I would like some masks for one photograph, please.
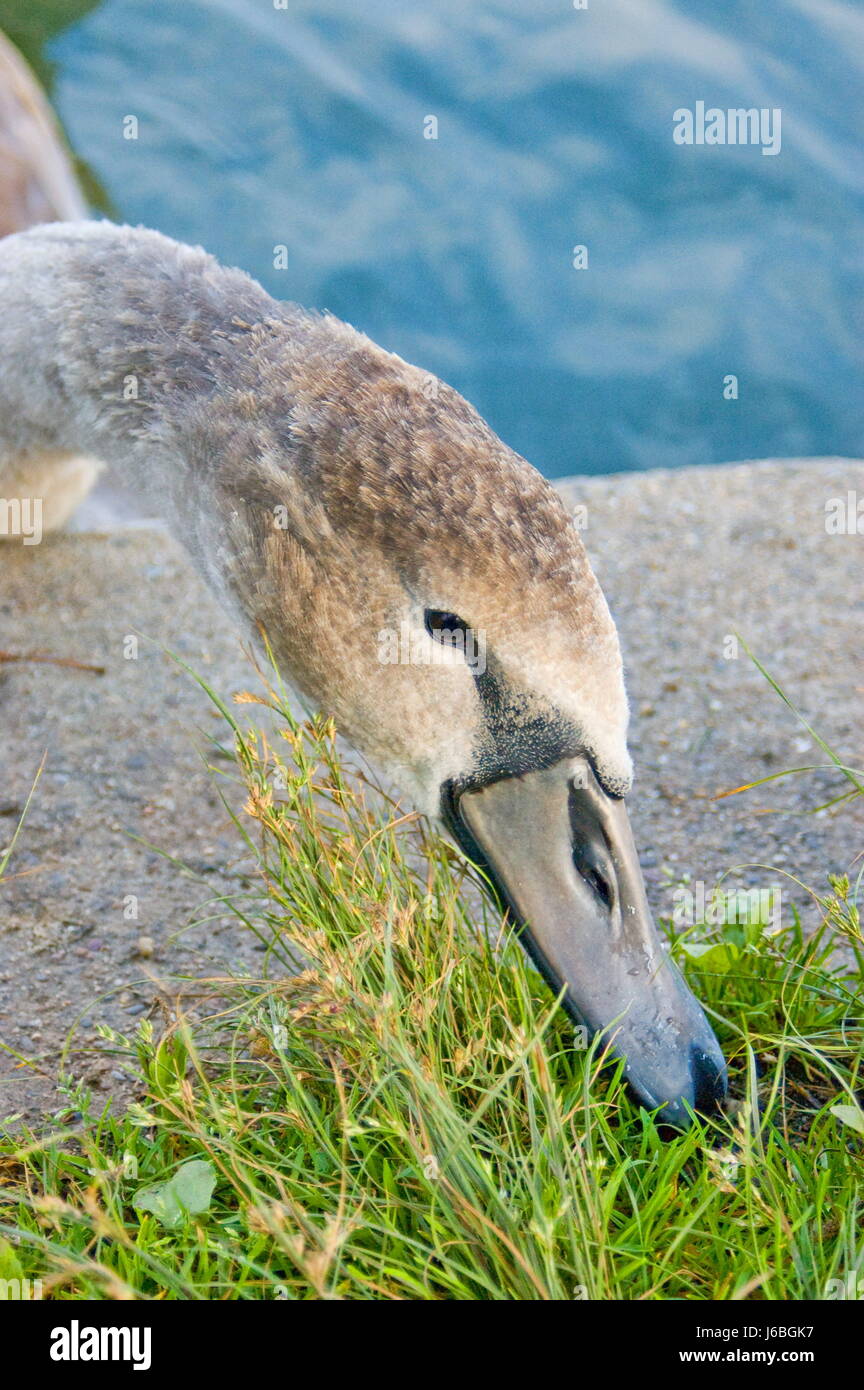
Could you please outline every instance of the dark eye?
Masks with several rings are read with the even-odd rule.
[[[455,614],[440,610],[426,609],[424,616],[426,629],[430,636],[441,642],[451,642],[455,636],[464,636],[468,630],[468,625]]]

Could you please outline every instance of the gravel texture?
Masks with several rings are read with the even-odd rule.
[[[0,851],[9,842],[43,755],[46,762],[0,896],[0,1041],[17,1055],[0,1052],[0,1118],[17,1114],[37,1121],[60,1104],[55,1082],[61,1050],[69,1047],[68,1069],[104,1096],[125,1094],[122,1075],[94,1031],[99,1022],[128,1032],[140,1017],[170,1013],[178,976],[198,978],[259,969],[261,956],[217,897],[249,887],[251,866],[200,752],[221,727],[201,690],[161,649],[169,646],[225,695],[256,684],[237,637],[163,529],[141,524],[53,537],[39,547],[0,549],[0,651],[9,655],[39,652],[104,666],[104,673],[0,659]],[[686,874],[711,886],[725,872],[740,865],[737,881],[750,887],[784,884],[784,916],[793,901],[818,920],[807,893],[784,877],[788,873],[822,892],[829,871],[860,870],[864,819],[857,804],[819,815],[806,814],[844,789],[836,773],[789,779],[719,802],[715,793],[787,768],[826,760],[741,648],[731,657],[729,638],[739,633],[820,733],[852,766],[862,766],[862,534],[828,534],[825,501],[853,492],[864,501],[864,462],[806,459],[568,480],[560,485],[569,505],[585,507],[584,538],[622,633],[633,716],[631,745],[638,774],[630,808],[654,907],[669,916],[675,882]],[[100,525],[111,511],[102,494],[82,519]],[[138,634],[138,656],[130,660],[128,639]]]

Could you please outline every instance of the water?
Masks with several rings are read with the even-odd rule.
[[[864,12],[848,0],[725,0],[590,0],[587,12],[564,0],[293,0],[284,11],[267,0],[106,0],[48,43],[57,71],[53,95],[73,141],[122,217],[198,243],[254,274],[277,296],[332,310],[386,346],[449,380],[474,403],[506,441],[551,476],[759,457],[864,452],[864,406],[861,393],[864,170],[861,151]],[[782,150],[771,158],[756,147],[679,147],[672,140],[672,112],[702,100],[710,106],[782,109]],[[122,139],[123,117],[138,117],[138,141]],[[573,269],[572,249],[588,246],[588,269]],[[724,377],[737,375],[739,399],[724,400]],[[428,115],[438,117],[438,140],[422,138]],[[288,247],[286,269],[273,268],[277,245]]]

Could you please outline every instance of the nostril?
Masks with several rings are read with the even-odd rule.
[[[727,1090],[725,1069],[718,1065],[715,1059],[697,1047],[693,1045],[690,1050],[690,1070],[693,1083],[694,1109],[705,1114],[709,1114],[717,1109],[725,1098]]]
[[[572,861],[577,872],[585,881],[608,910],[612,910],[615,899],[615,889],[612,874],[608,872],[602,855],[591,844],[575,843],[572,848]]]
[[[614,895],[611,884],[601,870],[592,867],[585,872],[585,877],[607,909],[612,910]]]

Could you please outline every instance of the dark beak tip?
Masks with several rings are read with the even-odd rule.
[[[716,1118],[721,1111],[727,1095],[727,1077],[725,1063],[720,1053],[713,1054],[694,1044],[689,1049],[689,1072],[691,1085],[681,1094],[670,1098],[657,1109],[655,1119],[665,1137],[671,1138],[675,1132],[685,1131],[691,1127],[694,1112],[708,1118]],[[638,1086],[631,1081],[631,1086],[635,1090],[637,1099],[644,1105],[645,1101],[639,1094]]]

